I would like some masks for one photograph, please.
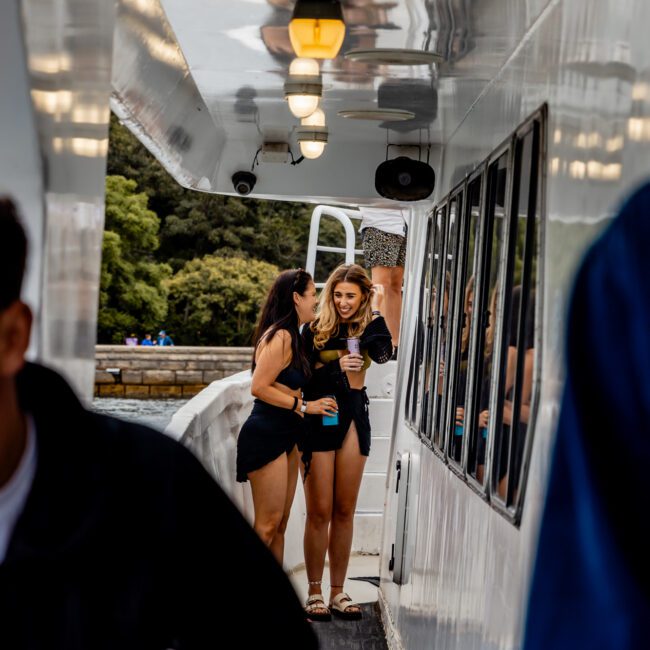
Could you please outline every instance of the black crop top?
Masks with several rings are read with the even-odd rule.
[[[334,393],[338,390],[349,390],[349,385],[346,374],[340,369],[340,358],[330,361],[319,368],[315,368],[316,364],[320,362],[320,350],[316,349],[314,343],[314,334],[307,325],[302,332],[303,341],[312,369],[312,374],[305,394],[307,398],[313,399],[329,393]],[[360,340],[360,347],[362,351],[366,351],[370,359],[381,364],[390,360],[392,353],[391,335],[386,325],[384,318],[380,316],[372,320],[361,335]],[[336,336],[328,340],[322,350],[344,350],[348,347],[346,341],[347,331],[347,324],[341,324]]]
[[[304,387],[307,382],[307,378],[302,370],[290,366],[283,369],[277,376],[275,381],[286,386],[292,390],[301,389]]]

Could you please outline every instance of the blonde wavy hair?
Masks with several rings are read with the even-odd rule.
[[[338,336],[341,323],[340,318],[334,303],[333,294],[338,283],[347,282],[357,285],[361,291],[362,296],[358,311],[352,318],[346,321],[348,325],[348,337],[360,337],[372,319],[371,307],[372,283],[362,267],[356,264],[351,265],[342,265],[336,268],[329,277],[321,293],[319,305],[316,319],[309,325],[314,334],[314,344],[317,349],[322,349],[330,338]]]

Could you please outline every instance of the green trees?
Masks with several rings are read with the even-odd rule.
[[[158,240],[159,220],[155,213],[147,208],[147,196],[143,193],[136,193],[136,182],[120,176],[108,176],[106,180],[106,217],[102,256],[100,295],[98,322],[98,337],[99,341],[120,343],[132,332],[157,331],[167,314],[167,290],[163,282],[172,274],[169,265],[155,262],[153,255],[159,244]]]
[[[181,187],[116,118],[112,115],[107,166],[106,227],[103,247],[102,274],[98,324],[98,342],[120,342],[133,331],[141,337],[148,330],[153,334],[164,326],[177,344],[248,345],[261,300],[278,270],[304,266],[312,206],[292,202],[266,201],[198,192]],[[343,229],[338,223],[323,223],[321,243],[332,245],[343,241]],[[318,262],[317,276],[321,279],[344,258],[335,254],[328,254]]]
[[[268,289],[279,272],[277,267],[266,262],[248,259],[240,255],[226,257],[214,255],[209,255],[188,262],[168,283],[170,312],[169,327],[184,344],[194,345],[249,345],[257,315]]]

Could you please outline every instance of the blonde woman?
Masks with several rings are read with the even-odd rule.
[[[369,454],[371,434],[368,412],[368,400],[364,385],[366,371],[372,360],[384,364],[392,355],[391,335],[381,314],[384,298],[384,286],[372,284],[362,267],[355,265],[339,266],[330,276],[322,293],[317,317],[303,332],[305,351],[309,355],[312,375],[304,390],[307,400],[330,398],[338,409],[338,423],[333,425],[324,422],[322,417],[308,417],[303,469],[307,511],[304,548],[309,588],[306,612],[311,620],[330,620],[332,612],[343,619],[361,619],[361,609],[343,590],[350,555],[353,532],[353,518],[365,463]],[[328,552],[330,567],[330,605],[325,604],[321,587],[325,557]],[[359,339],[360,354],[348,353],[348,340],[351,336]]]

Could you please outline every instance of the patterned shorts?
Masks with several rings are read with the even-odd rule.
[[[404,268],[406,253],[406,237],[392,233],[388,233],[378,229],[370,227],[366,227],[362,232],[362,242],[364,253],[366,267],[370,269],[377,266],[394,267],[399,266]]]

